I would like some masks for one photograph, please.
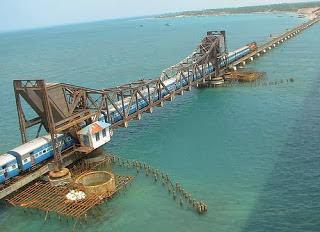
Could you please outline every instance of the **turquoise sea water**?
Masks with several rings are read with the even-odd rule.
[[[207,214],[199,215],[185,202],[183,208],[167,194],[167,189],[160,182],[156,184],[141,171],[125,195],[118,195],[102,208],[103,216],[91,216],[88,223],[77,227],[78,231],[289,231],[320,231],[320,190],[319,183],[320,145],[319,141],[320,121],[320,66],[319,23],[246,66],[251,70],[268,72],[265,81],[295,78],[295,82],[272,86],[195,89],[172,102],[165,103],[165,107],[156,109],[153,114],[144,114],[141,121],[132,121],[128,128],[116,130],[111,141],[104,149],[127,159],[144,161],[159,169],[169,173],[172,180],[177,181],[197,200],[203,200],[209,207]],[[44,78],[49,82],[63,82],[95,88],[111,87],[139,79],[159,76],[162,70],[176,63],[193,51],[208,30],[226,30],[229,51],[256,40],[260,44],[269,40],[269,34],[278,35],[304,22],[296,16],[271,14],[256,14],[168,19],[126,19],[44,29],[0,34],[0,98],[1,132],[0,137],[2,153],[20,144],[12,81],[16,78]],[[0,204],[0,231],[72,231],[73,223],[60,222],[54,215],[43,225],[44,214],[25,215],[23,211]],[[117,167],[114,172],[123,173],[128,172]],[[164,23],[172,23],[167,28]]]

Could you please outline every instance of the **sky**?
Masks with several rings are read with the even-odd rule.
[[[309,2],[310,0],[224,0],[171,0],[0,0],[0,31],[7,31],[58,25],[102,20],[106,19],[119,18],[150,15],[191,10],[211,9],[229,7],[234,7],[256,5],[260,5],[291,2]]]

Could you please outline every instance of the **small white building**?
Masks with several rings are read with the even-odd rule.
[[[103,145],[109,141],[110,141],[110,137],[109,128],[110,124],[105,122],[97,121],[85,127],[81,130],[78,132],[80,136],[80,141],[81,145],[85,147],[89,147],[95,149]]]

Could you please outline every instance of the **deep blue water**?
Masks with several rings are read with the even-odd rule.
[[[295,78],[295,82],[269,86],[195,89],[172,102],[165,103],[165,107],[156,109],[153,114],[143,114],[142,120],[129,123],[129,127],[116,130],[105,150],[125,158],[143,161],[170,174],[173,181],[178,181],[196,200],[203,200],[209,207],[207,214],[199,215],[185,202],[183,208],[167,194],[167,189],[160,182],[156,184],[141,171],[125,195],[119,195],[102,208],[103,216],[91,216],[88,224],[78,226],[76,230],[91,231],[259,231],[320,231],[319,150],[320,112],[319,101],[320,97],[319,40],[320,24],[316,24],[248,65],[247,69],[267,72],[265,81]],[[226,30],[229,51],[253,41],[262,44],[270,39],[269,34],[279,35],[287,29],[302,24],[304,20],[287,14],[279,18],[277,14],[255,14],[167,19],[117,20],[11,33],[0,34],[0,78],[2,82],[0,94],[1,119],[0,150],[4,152],[20,144],[20,139],[13,92],[12,80],[18,78],[44,78],[49,82],[63,82],[95,88],[111,87],[139,79],[159,76],[162,70],[178,62],[192,52],[208,30]],[[74,223],[61,222],[54,216],[43,225],[44,216],[25,214],[21,210],[0,205],[0,231],[71,231]],[[115,173],[135,173],[116,167]],[[171,23],[167,28],[164,23]]]

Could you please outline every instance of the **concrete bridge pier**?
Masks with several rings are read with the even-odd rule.
[[[171,94],[169,99],[167,100],[172,101],[175,99],[175,95],[173,94]]]
[[[123,124],[123,125],[126,129],[128,126],[128,121],[125,121]]]
[[[184,91],[182,90],[178,93],[176,94],[183,96],[184,95]],[[203,82],[204,84],[204,80],[203,78]]]

